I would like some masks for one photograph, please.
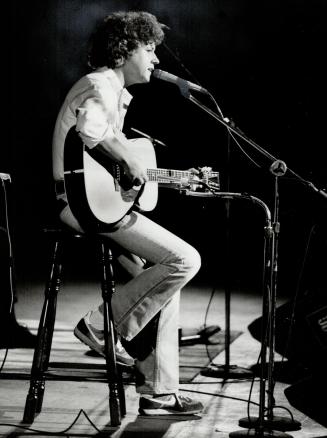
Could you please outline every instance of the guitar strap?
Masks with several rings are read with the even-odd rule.
[[[64,180],[58,180],[54,182],[56,198],[56,206],[57,214],[60,215],[60,214],[64,208],[68,205],[67,201],[61,197],[58,197],[65,194],[65,189]]]
[[[65,189],[64,180],[58,180],[56,181],[55,182],[55,192],[57,196],[65,194]]]
[[[59,216],[60,214],[68,204],[64,199],[60,198],[61,199],[57,199],[56,203],[57,213]]]

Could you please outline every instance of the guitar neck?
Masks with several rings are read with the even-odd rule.
[[[158,168],[154,169],[147,169],[147,175],[150,181],[156,182],[165,183],[179,182],[184,179],[189,179],[191,175],[191,171],[186,171],[167,169],[163,169]]]

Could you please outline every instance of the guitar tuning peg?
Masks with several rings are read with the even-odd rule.
[[[212,167],[205,167],[205,171],[209,173],[210,172],[212,171]]]
[[[210,173],[212,171],[212,167],[205,166],[203,167],[199,167],[199,170],[203,173]]]

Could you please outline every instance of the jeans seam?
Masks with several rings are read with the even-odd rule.
[[[160,368],[160,361],[159,348],[160,338],[161,326],[160,328],[162,317],[162,313],[160,313],[158,324],[156,340],[155,355],[154,368],[153,379],[153,383],[154,393],[158,392],[157,391],[158,383],[159,379],[158,376],[158,372]]]
[[[161,281],[157,283],[149,289],[147,293],[141,297],[139,299],[120,319],[119,321],[116,321],[115,325],[119,326],[122,322],[123,319],[127,318],[144,299],[147,298],[151,297],[151,295],[156,287],[160,286],[161,283],[167,280],[167,276],[165,276]],[[169,273],[169,275],[176,273],[178,270],[178,268],[175,268],[174,271]],[[163,305],[161,308],[165,305],[163,303]],[[178,289],[176,290],[179,290],[179,286]]]

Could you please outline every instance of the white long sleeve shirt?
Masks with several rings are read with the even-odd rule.
[[[105,140],[110,142],[110,139],[114,137],[116,132],[121,132],[123,128],[124,120],[128,107],[132,98],[131,94],[123,87],[115,72],[111,69],[103,67],[83,77],[77,82],[73,86],[68,93],[58,115],[53,136],[52,154],[53,160],[53,176],[56,181],[64,179],[64,146],[67,133],[74,125],[84,144],[91,148]]]

